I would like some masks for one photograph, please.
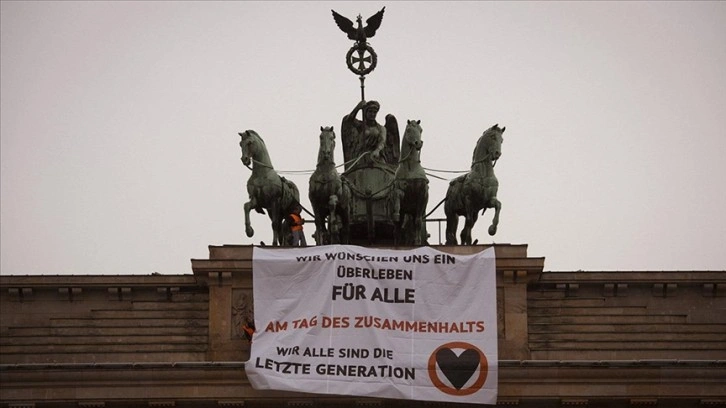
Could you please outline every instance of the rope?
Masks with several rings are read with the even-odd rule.
[[[393,184],[395,183],[395,179],[394,179],[387,185],[380,189],[374,193],[370,195],[371,198],[383,191],[392,188]]]
[[[385,186],[374,193],[369,194],[361,192],[358,187],[343,178],[342,180],[348,187],[352,193],[362,198],[372,198],[383,191],[392,188],[396,180],[394,179]],[[279,173],[288,174],[312,174],[316,170],[276,170],[272,166],[254,159],[251,159],[253,163],[272,169]],[[359,161],[370,152],[366,151],[356,158],[334,167],[337,168],[351,164],[351,171]],[[422,167],[424,170],[443,173],[454,173],[458,174],[469,173],[471,170],[444,170]],[[435,211],[446,201],[447,197],[444,197],[431,211],[424,216],[424,219],[428,218]],[[487,154],[485,157],[479,160],[472,162],[472,166],[490,160],[491,154]],[[304,212],[311,216],[314,221],[315,215],[306,208],[297,200],[295,200]],[[454,179],[446,179],[430,173],[424,172],[427,176],[446,181],[450,181]],[[413,151],[409,151],[408,155],[398,161],[398,164],[405,162]],[[254,170],[249,164],[244,164],[249,170]],[[341,173],[346,176],[350,171]],[[494,160],[492,168],[496,164],[496,160]]]
[[[299,175],[311,174],[315,172],[315,170],[280,170],[276,169],[272,166],[254,159],[251,159],[255,164],[272,169],[281,174],[301,174]],[[430,172],[449,173],[460,174],[467,173],[471,170],[444,170],[421,167]],[[366,155],[371,153],[369,152],[364,152],[363,154],[347,162],[335,166],[334,168],[339,168],[352,163],[351,168]],[[452,179],[446,179],[427,172],[426,175],[442,180],[449,181]],[[397,162],[399,164],[403,163],[410,156],[411,151],[407,156]],[[488,156],[483,159],[473,162],[472,165],[480,163],[487,160]],[[340,175],[346,175],[350,173],[350,171],[346,171]],[[248,169],[252,170],[251,165],[245,165]]]
[[[367,151],[363,153],[357,158],[353,159],[338,166],[336,166],[336,168],[349,164],[353,162],[357,163],[362,157],[370,153],[370,152]]]
[[[425,170],[437,172],[448,173],[466,173],[470,171],[471,170],[442,170],[434,169],[423,167],[424,169]]]
[[[315,169],[311,170],[280,170],[276,169],[272,166],[265,163],[252,158],[251,161],[258,165],[272,169],[281,174],[311,174],[315,172]],[[365,152],[358,157],[349,161],[336,166],[333,168],[339,168],[347,165],[351,163],[355,164],[366,155],[371,152]],[[253,169],[249,164],[244,166],[251,170]]]
[[[302,204],[298,202],[298,204],[302,209],[305,212],[313,218],[314,221],[315,219],[315,215],[313,214],[305,208]]]
[[[252,162],[271,169],[275,170],[279,173],[286,174],[311,174],[316,170],[280,170],[274,169],[274,167],[251,157]],[[357,157],[334,167],[335,169],[352,163],[351,168],[366,155],[370,154],[370,151],[366,151]],[[445,170],[422,167],[425,170],[433,172],[446,173],[453,173],[460,174],[467,173],[471,170]],[[472,166],[491,159],[491,152],[481,159],[472,162]],[[405,162],[414,150],[410,150],[407,156],[399,160],[398,164]],[[446,179],[427,173],[429,176],[443,180],[450,181],[450,179]],[[251,165],[245,165],[248,169],[252,170]],[[347,175],[349,171],[347,172],[343,172],[342,175]],[[496,164],[496,160],[495,160],[492,167]]]
[[[298,174],[304,175],[307,174],[311,174],[315,171],[313,170],[276,170],[278,173],[283,174],[293,175]]]
[[[353,184],[349,183],[348,182],[348,186],[353,193],[360,198],[372,198],[376,195],[385,190],[391,188],[394,183],[395,180],[389,183],[385,186],[374,193],[370,194],[365,193],[359,190],[358,187]],[[378,199],[382,199],[386,197],[381,197]]]
[[[403,158],[399,160],[397,164],[401,164],[405,162],[411,155],[412,154],[414,149],[413,148],[409,148],[409,151],[407,155]]]
[[[425,219],[429,217],[440,205],[446,201],[446,197],[440,201],[429,213],[424,216]]]
[[[425,174],[430,177],[431,177],[445,181],[450,181],[454,179],[448,179],[431,174],[427,172]]]
[[[351,166],[351,170],[345,171],[341,174],[343,175],[346,175],[350,173],[350,171],[354,168],[358,161],[362,159],[365,155],[369,154],[371,152],[366,151],[357,158],[343,164],[347,164],[353,162],[353,163]]]

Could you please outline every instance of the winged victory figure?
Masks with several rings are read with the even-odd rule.
[[[357,27],[355,27],[353,22],[349,19],[339,14],[333,10],[331,10],[335,21],[338,27],[347,34],[349,39],[356,41],[356,45],[359,47],[364,47],[367,43],[367,38],[373,37],[381,24],[385,8],[384,6],[381,10],[366,20],[366,26],[363,28],[362,20],[362,16],[358,15],[356,19],[357,23]]]

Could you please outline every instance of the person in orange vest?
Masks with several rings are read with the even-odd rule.
[[[251,323],[243,325],[242,329],[243,331],[244,336],[250,343],[252,342],[252,338],[255,331],[255,327],[254,322],[251,322]]]
[[[303,230],[304,219],[300,216],[301,208],[299,205],[294,208],[292,213],[290,215],[291,222],[292,242],[292,246],[307,246],[305,236]]]

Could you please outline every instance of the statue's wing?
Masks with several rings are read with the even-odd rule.
[[[356,39],[356,30],[353,22],[349,19],[339,14],[333,10],[331,10],[334,18],[335,22],[340,29],[347,34],[349,39],[354,40]]]
[[[354,141],[352,137],[353,121],[349,116],[351,115],[345,115],[342,120],[341,129],[341,140],[343,151],[344,163],[347,163],[354,158],[353,157],[355,150]],[[346,171],[348,168],[348,164],[345,167]]]
[[[386,161],[390,164],[397,165],[400,158],[400,140],[398,123],[394,115],[388,114],[385,119],[386,137],[385,155]]]
[[[384,6],[383,9],[378,12],[366,20],[367,25],[364,29],[367,38],[369,38],[374,36],[378,28],[380,27],[385,8]]]

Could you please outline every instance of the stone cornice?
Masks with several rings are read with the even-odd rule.
[[[504,276],[505,281],[515,281],[520,283],[536,281],[544,266],[545,257],[527,257],[527,244],[496,244],[490,245],[456,246],[432,245],[431,247],[446,253],[467,255],[477,253],[487,248],[494,247],[496,256],[496,263],[497,273],[500,278],[506,272],[517,276]],[[206,285],[220,282],[220,273],[229,273],[228,277],[251,276],[252,266],[252,256],[254,245],[222,245],[220,246],[209,246],[209,259],[191,259],[193,274],[201,284]],[[382,249],[406,249],[409,247],[378,247]],[[286,249],[283,247],[266,247],[266,249]]]
[[[584,284],[591,283],[610,283],[614,282],[623,283],[726,283],[726,271],[587,271],[565,272],[559,271],[557,272],[543,272],[538,281],[540,283],[566,283],[575,282]]]
[[[599,361],[567,360],[554,361],[538,360],[500,360],[499,365],[499,398],[515,398],[521,401],[567,398],[601,398],[616,399],[661,397],[710,399],[723,397],[722,386],[726,381],[726,360],[645,360]],[[251,388],[245,374],[243,362],[178,362],[172,363],[68,364],[0,364],[3,400],[8,401],[16,400],[20,391],[31,398],[36,389],[45,401],[60,400],[70,391],[111,399],[125,397],[130,384],[144,390],[144,394],[151,398],[180,398],[180,389],[192,385],[203,392],[198,395],[216,395],[233,398],[274,401],[298,399],[330,398],[322,395],[273,391],[256,391]],[[563,395],[560,384],[567,384],[567,395]],[[339,396],[339,402],[352,398]],[[116,391],[114,385],[124,386]],[[93,389],[104,390],[101,394]]]
[[[46,288],[65,287],[143,287],[196,286],[196,279],[191,275],[185,275],[6,275],[0,276],[0,288],[21,287]]]

